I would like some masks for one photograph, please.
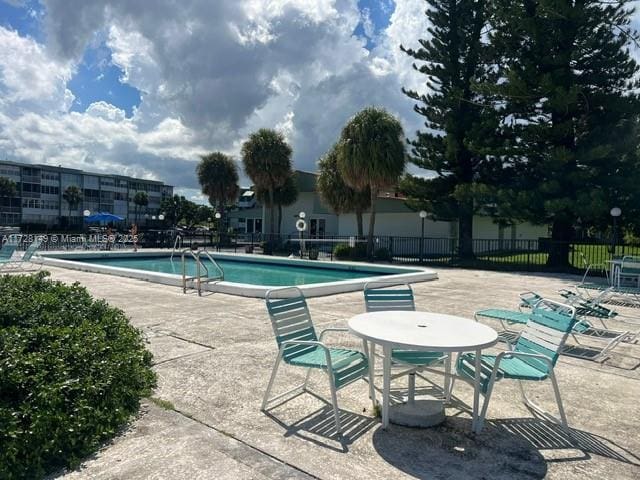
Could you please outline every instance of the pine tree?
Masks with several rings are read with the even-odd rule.
[[[426,0],[428,7],[426,13],[430,26],[427,39],[419,39],[420,49],[400,48],[420,63],[413,67],[427,77],[425,84],[428,93],[422,94],[412,90],[403,89],[404,93],[417,102],[413,109],[425,118],[425,127],[412,142],[413,163],[419,167],[434,171],[437,176],[430,178],[407,175],[402,182],[402,190],[408,197],[408,204],[415,209],[425,209],[433,219],[458,221],[459,255],[464,258],[473,257],[473,216],[482,206],[487,187],[484,183],[489,160],[482,150],[487,138],[493,138],[495,128],[493,108],[485,106],[476,86],[487,80],[487,69],[484,64],[483,29],[486,25],[487,6],[485,0]]]
[[[579,217],[583,226],[608,224],[610,207],[617,206],[629,212],[637,203],[637,130],[640,101],[634,90],[639,86],[634,78],[639,68],[628,52],[628,44],[635,34],[630,30],[629,1],[573,0],[494,0],[490,41],[499,58],[495,78],[498,84],[490,89],[500,110],[506,142],[503,149],[504,169],[509,173],[510,187],[502,190],[498,206],[504,216],[551,225],[553,245],[548,264],[556,266],[568,266],[569,242]]]

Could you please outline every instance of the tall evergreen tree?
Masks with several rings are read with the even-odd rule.
[[[487,80],[487,69],[483,61],[483,29],[487,24],[487,2],[483,0],[426,0],[428,7],[426,14],[429,24],[427,39],[419,39],[420,48],[400,48],[419,63],[413,67],[425,76],[426,94],[403,88],[404,93],[416,102],[413,110],[425,118],[425,131],[417,132],[417,136],[412,142],[412,163],[422,168],[435,171],[436,177],[430,178],[406,175],[400,187],[408,197],[408,204],[415,209],[425,209],[433,219],[450,220],[458,219],[458,231],[459,255],[464,258],[473,257],[473,216],[482,206],[489,161],[482,148],[488,138],[492,138],[495,132],[494,109],[483,106],[483,98],[476,87]]]
[[[628,50],[629,41],[635,34],[630,28],[630,1],[574,0],[494,0],[490,41],[498,55],[500,68],[495,71],[496,85],[490,89],[500,110],[505,136],[510,139],[502,152],[505,168],[512,175],[510,188],[503,190],[498,206],[504,216],[540,223],[550,223],[555,247],[550,250],[549,265],[567,266],[569,245],[577,219],[581,219],[582,225],[602,225],[609,221],[609,209],[615,205],[627,211],[638,203],[637,144],[637,128],[640,103],[636,90],[639,84],[634,78],[639,69]]]

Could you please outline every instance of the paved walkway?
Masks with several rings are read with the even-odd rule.
[[[263,301],[218,294],[205,296],[185,295],[177,288],[116,277],[51,268],[53,277],[67,282],[80,281],[91,293],[126,311],[133,324],[144,331],[153,354],[159,383],[153,399],[146,401],[139,417],[128,430],[84,464],[80,470],[63,475],[65,479],[216,479],[311,478],[334,479],[410,478],[573,479],[636,479],[640,477],[640,345],[627,346],[603,365],[562,356],[556,371],[575,441],[570,440],[558,427],[533,417],[520,401],[516,383],[499,382],[489,408],[488,425],[478,437],[470,433],[470,415],[451,407],[444,425],[425,430],[397,427],[383,432],[372,412],[365,382],[359,382],[338,392],[346,434],[340,442],[334,436],[331,410],[327,404],[306,394],[263,415],[258,408],[277,351]],[[491,306],[515,308],[518,293],[529,289],[553,297],[556,290],[576,283],[576,278],[449,269],[440,269],[438,281],[414,285],[418,309],[470,316],[477,309]],[[317,327],[344,326],[348,317],[364,310],[361,292],[309,300],[309,305]],[[533,398],[553,412],[555,407],[549,383],[529,386]],[[469,385],[457,383],[454,394],[468,405],[473,394]],[[627,309],[631,323],[615,325],[640,330],[640,310]],[[358,348],[360,344],[347,336],[335,336],[335,341]],[[315,390],[327,394],[324,378],[317,374]],[[301,371],[285,369],[291,382],[301,378]],[[402,380],[393,385],[400,390]],[[281,381],[275,389],[287,386]]]

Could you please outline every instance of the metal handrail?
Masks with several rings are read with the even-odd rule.
[[[182,276],[182,281],[183,293],[187,294],[186,293],[187,288],[186,283],[188,278],[192,279],[195,277],[187,277],[186,272],[186,263],[185,256],[189,252],[196,262],[198,266],[198,276],[200,272],[200,267],[199,269],[200,262],[196,254],[189,248],[185,248],[181,250]],[[198,284],[198,290],[200,290],[199,280],[197,280]]]
[[[224,271],[222,268],[206,249],[206,248],[201,249],[203,250],[198,251],[197,255],[200,259],[200,255],[204,254],[218,270],[220,273],[220,280],[224,280]],[[202,265],[206,267],[207,266],[203,263]],[[207,270],[207,275],[208,273],[208,268]]]
[[[214,280],[224,280],[224,271],[222,268],[210,254],[206,249],[199,250],[195,252],[190,248],[185,248],[181,250],[182,276],[182,283],[183,293],[186,294],[187,286],[187,279],[195,279],[197,287],[198,295],[201,295],[202,289],[202,278]],[[187,277],[186,270],[186,256],[188,252],[196,263],[196,275],[193,277]],[[207,266],[200,258],[203,253],[220,272],[219,276],[211,277]],[[202,269],[204,269],[204,276],[202,273]]]
[[[175,254],[176,250],[181,249],[183,246],[183,240],[181,235],[176,235],[176,239],[175,239],[170,259],[173,260],[174,252]]]

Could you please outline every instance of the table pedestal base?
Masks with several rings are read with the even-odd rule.
[[[432,397],[427,397],[422,399],[411,402],[390,406],[389,411],[389,421],[395,424],[404,426],[426,428],[438,425],[445,420],[444,406],[443,401]]]

